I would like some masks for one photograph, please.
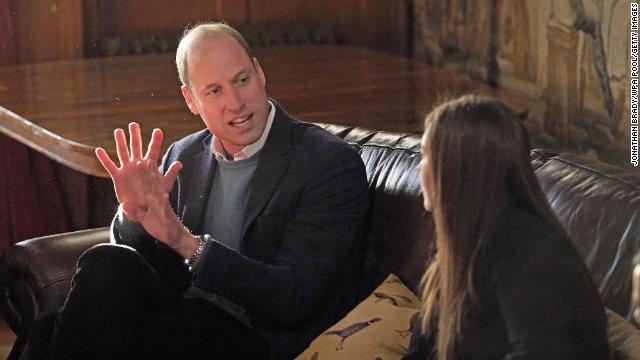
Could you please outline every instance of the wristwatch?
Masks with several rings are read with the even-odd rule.
[[[199,235],[198,237],[197,235],[198,245],[196,249],[196,250],[190,258],[186,259],[185,260],[185,264],[190,268],[194,265],[197,260],[202,253],[204,248],[205,241],[203,236]]]

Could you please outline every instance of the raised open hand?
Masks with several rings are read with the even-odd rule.
[[[130,153],[127,144],[126,137],[122,129],[115,129],[114,135],[120,167],[115,164],[104,149],[100,147],[96,149],[96,156],[112,178],[117,199],[119,203],[127,206],[123,206],[124,214],[131,220],[138,221],[137,210],[146,209],[147,205],[148,186],[137,167],[149,160],[156,164],[159,160],[163,137],[161,129],[154,129],[146,154],[142,156],[142,142],[140,128],[137,123],[133,122],[129,124],[130,146]],[[162,180],[163,191],[167,193],[171,191],[182,165],[180,162],[173,162]]]
[[[136,163],[136,168],[137,176],[140,182],[145,188],[145,207],[143,208],[128,202],[123,203],[122,207],[124,212],[129,214],[142,225],[149,235],[158,240],[166,244],[184,257],[188,257],[194,252],[197,245],[197,240],[182,224],[173,210],[169,202],[169,195],[165,188],[164,182],[166,181],[158,170],[157,164],[152,160],[144,160]]]

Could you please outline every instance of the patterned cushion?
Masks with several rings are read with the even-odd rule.
[[[378,359],[400,359],[407,350],[411,336],[410,319],[416,313],[420,303],[416,297],[400,280],[397,276],[391,274],[372,294],[356,307],[346,316],[314,340],[310,345],[297,359],[303,360],[344,359],[365,359],[369,360]]]
[[[640,330],[635,327],[624,318],[607,308],[606,307],[606,312],[608,319],[608,337],[612,354],[613,354],[612,359],[617,360],[640,359]]]

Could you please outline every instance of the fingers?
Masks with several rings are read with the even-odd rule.
[[[96,148],[95,153],[98,159],[102,165],[112,178],[113,178],[117,170],[118,169],[116,165],[111,159],[107,153],[103,148],[100,147]]]
[[[123,166],[130,161],[130,158],[126,138],[123,130],[119,128],[114,131],[114,137],[116,145],[117,154],[120,162],[120,165]]]
[[[140,127],[136,122],[129,123],[130,144],[131,156],[131,160],[134,161],[138,160],[142,158],[142,140],[141,136]]]
[[[175,162],[171,164],[164,177],[164,189],[166,193],[171,192],[174,186],[178,174],[183,167],[183,164],[179,161],[175,161]]]
[[[153,159],[149,159],[143,162],[147,169],[146,170],[150,176],[152,176],[155,181],[159,180],[163,180],[159,169],[157,165],[156,161],[152,160]]]
[[[152,133],[152,137],[150,142],[148,146],[147,152],[144,159],[154,160],[152,161],[158,162],[160,157],[161,150],[163,139],[163,132],[159,129],[154,129]]]
[[[121,129],[115,129],[114,134],[118,158],[120,162],[120,166],[123,166],[127,163],[133,161],[137,161],[141,159],[147,159],[158,162],[160,157],[163,139],[163,132],[159,129],[154,129],[152,133],[152,137],[148,147],[147,152],[143,158],[142,155],[142,140],[140,127],[138,123],[133,122],[129,124],[130,145],[128,147],[125,132]]]

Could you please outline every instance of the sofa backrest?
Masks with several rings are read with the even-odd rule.
[[[546,194],[551,206],[583,258],[606,306],[630,319],[632,310],[631,301],[631,293],[633,258],[640,250],[640,174],[595,160],[570,154],[560,154],[552,151],[534,150],[532,154],[532,162],[542,188]]]
[[[418,171],[416,167],[420,160],[420,136],[386,132],[371,131],[359,128],[348,128],[340,125],[323,125],[323,127],[344,139],[358,150],[364,162],[369,183],[370,203],[366,236],[367,269],[359,290],[361,296],[366,296],[391,273],[398,275],[407,286],[416,290],[422,275],[434,251],[434,234],[431,214],[424,211]]]
[[[542,187],[554,211],[583,258],[606,306],[630,319],[631,308],[632,258],[640,249],[640,174],[600,162],[569,154],[561,154],[535,149],[532,153],[532,163]],[[395,273],[410,287],[416,289],[422,274],[434,251],[433,217],[423,209],[418,170],[420,136],[376,131],[325,124],[324,128],[343,138],[358,150],[366,166],[371,202],[368,229],[366,237],[368,266],[361,294],[367,294],[391,272]]]

